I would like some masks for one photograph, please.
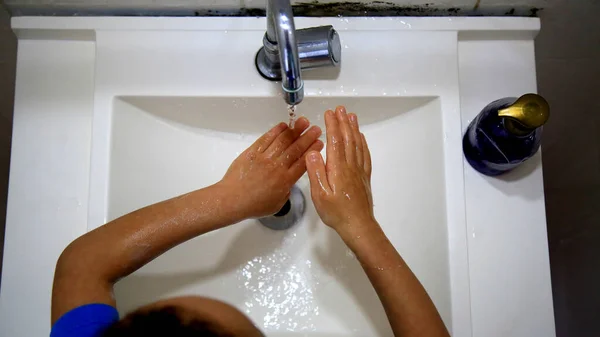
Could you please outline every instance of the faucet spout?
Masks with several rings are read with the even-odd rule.
[[[266,13],[267,19],[267,30],[265,38],[272,44],[277,46],[281,71],[281,82],[285,101],[292,106],[300,103],[304,96],[303,84],[298,53],[298,46],[296,40],[296,33],[291,5],[289,0],[269,0],[267,4],[267,9]]]
[[[304,87],[301,70],[311,69],[323,67],[338,67],[341,61],[341,49],[340,38],[331,25],[307,28],[296,31],[290,0],[268,0],[266,14],[267,30],[263,38],[263,45],[256,54],[255,63],[259,74],[269,81],[281,81],[284,100],[290,105],[297,105],[304,99]]]

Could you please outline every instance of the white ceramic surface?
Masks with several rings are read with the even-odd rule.
[[[147,204],[212,183],[221,176],[229,162],[263,130],[286,117],[278,85],[262,80],[253,67],[253,58],[264,32],[264,18],[20,18],[12,20],[19,42],[12,162],[0,307],[0,336],[47,335],[52,271],[58,255],[69,241],[121,214]],[[389,236],[424,283],[455,336],[550,336],[554,334],[540,161],[537,155],[522,169],[503,179],[482,178],[463,162],[460,143],[463,126],[492,99],[536,90],[532,39],[539,28],[538,19],[509,18],[297,18],[297,27],[334,24],[342,37],[343,64],[340,70],[319,70],[305,75],[306,100],[297,110],[318,122],[321,111],[343,103],[358,114],[370,141],[375,161],[374,184],[376,211]],[[195,239],[169,252],[119,284],[116,291],[121,311],[159,297],[182,293],[214,294],[248,312],[258,325],[277,336],[285,329],[316,336],[390,335],[374,293],[340,240],[318,221],[310,203],[303,222],[286,233],[273,233],[252,221]],[[277,295],[261,290],[267,285],[284,289]],[[272,274],[261,273],[261,266],[275,269]],[[306,191],[305,177],[298,184]]]
[[[360,336],[391,335],[384,312],[360,265],[336,234],[322,223],[311,205],[307,176],[298,181],[309,204],[302,221],[288,231],[280,232],[265,228],[253,220],[194,239],[170,251],[119,283],[115,291],[120,311],[126,312],[157,299],[176,295],[195,294],[214,297],[231,303],[245,312],[270,336],[302,331],[305,335]],[[287,108],[281,98],[156,98],[124,97],[116,100],[113,111],[108,206],[108,220],[146,205],[217,182],[232,160],[269,126],[286,118]],[[357,113],[370,144],[374,168],[373,185],[377,217],[388,235],[428,290],[446,321],[451,319],[444,170],[442,112],[437,98],[391,97],[387,98],[329,97],[305,99],[296,112],[322,125],[323,111],[341,103]]]

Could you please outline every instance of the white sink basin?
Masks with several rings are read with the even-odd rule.
[[[306,175],[298,182],[309,204],[301,222],[287,231],[276,231],[263,227],[255,219],[205,235],[178,246],[120,282],[115,289],[119,311],[126,312],[163,297],[192,294],[214,297],[229,302],[247,314],[271,337],[292,331],[312,331],[333,336],[386,336],[391,334],[382,306],[358,262],[336,233],[321,223],[310,201],[308,181]],[[287,116],[286,105],[279,97],[264,98],[156,97],[121,97],[115,100],[112,123],[108,211],[109,220],[149,204],[214,183],[223,175],[231,161],[262,132]],[[343,97],[314,98],[308,97],[296,110],[321,126],[323,112],[340,104],[357,113],[371,148],[374,168],[373,185],[376,215],[388,236],[413,269],[430,294],[445,320],[450,321],[450,296],[444,170],[444,140],[439,99],[428,97],[351,98]]]
[[[231,20],[208,19],[191,31],[168,30],[96,31],[95,84],[88,230],[146,205],[215,183],[222,177],[232,160],[273,124],[288,120],[280,85],[263,79],[254,67],[254,57],[264,33],[264,20],[249,19]],[[448,327],[456,334],[470,334],[468,267],[467,256],[456,31],[409,31],[401,19],[347,21],[335,19],[301,19],[296,20],[297,28],[333,24],[340,32],[343,56],[341,68],[304,71],[305,98],[296,111],[322,127],[323,112],[341,104],[357,114],[371,148],[374,165],[373,188],[376,214],[388,236],[429,292]],[[304,176],[298,183],[308,203],[302,222],[285,232],[271,231],[253,220],[199,237],[175,248],[122,281],[116,287],[117,308],[123,313],[146,303],[175,295],[194,294],[214,297],[229,302],[247,314],[269,337],[297,333],[313,336],[389,336],[391,332],[378,299],[356,260],[335,233],[319,222],[308,193],[308,182]]]

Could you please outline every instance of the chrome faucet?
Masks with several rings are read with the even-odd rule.
[[[289,105],[298,105],[304,97],[304,90],[301,69],[307,69],[328,66],[336,66],[340,64],[341,58],[341,46],[339,36],[332,26],[324,26],[295,30],[294,20],[290,0],[268,0],[266,13],[267,23],[267,30],[263,40],[263,47],[259,49],[255,60],[258,71],[264,78],[274,81],[281,80],[284,99]]]

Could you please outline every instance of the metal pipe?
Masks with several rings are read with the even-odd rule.
[[[295,29],[291,4],[289,0],[269,0],[267,4],[267,30],[266,37],[269,41],[277,45],[281,70],[281,83],[285,100],[288,104],[293,105],[299,104],[302,100],[304,96],[303,83],[301,75],[298,53],[298,47],[296,42]]]

